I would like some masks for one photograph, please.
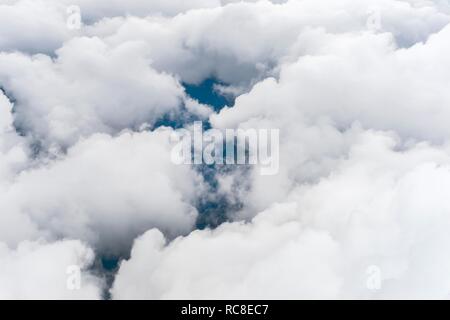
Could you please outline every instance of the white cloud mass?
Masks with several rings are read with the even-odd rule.
[[[0,298],[99,299],[109,295],[116,299],[224,298],[239,299],[355,298],[360,299],[421,298],[448,298],[450,293],[450,259],[446,253],[450,241],[450,126],[450,4],[448,0],[317,0],[255,1],[213,0],[172,1],[149,0],[117,1],[95,0],[0,0]],[[172,127],[188,126],[198,117],[217,129],[280,128],[280,172],[273,176],[261,176],[256,168],[232,167],[207,173],[200,167],[174,164],[170,161]],[[185,84],[196,85],[212,78],[218,91],[234,97],[220,110],[190,96]],[[234,206],[217,205],[226,222],[200,229],[198,219],[210,213],[217,201],[224,201]],[[79,265],[83,284],[78,291],[67,289],[67,267]],[[112,256],[120,261],[109,288],[100,261]],[[71,4],[80,7],[81,28],[68,28]],[[371,265],[380,271],[380,287],[375,290],[369,286]]]
[[[0,288],[0,299],[34,299],[38,298],[43,299],[100,299],[103,280],[90,273],[87,269],[94,261],[94,252],[78,241],[62,241],[49,244],[24,241],[13,252],[0,242],[0,280],[2,284]],[[80,268],[81,280],[78,287],[71,287],[69,275],[71,266],[76,266]]]

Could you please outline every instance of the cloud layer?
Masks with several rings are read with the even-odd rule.
[[[450,290],[446,249],[449,243],[450,206],[446,192],[450,186],[449,128],[450,6],[446,1],[384,0],[194,1],[108,1],[0,0],[0,283],[0,298],[103,298],[108,290],[113,298],[232,298],[447,298]],[[280,128],[280,172],[274,176],[261,176],[256,168],[232,167],[206,174],[203,167],[175,165],[170,161],[172,128],[162,126],[173,123],[190,127],[192,119],[203,119],[214,129]],[[184,84],[197,85],[212,78],[221,92],[231,95],[230,104],[218,112],[187,95]],[[220,199],[235,206],[213,203],[227,222],[214,229],[196,230],[198,218],[208,212],[200,203]],[[111,288],[107,287],[100,260],[109,255],[121,260]],[[67,289],[67,267],[79,265],[83,282],[79,290]],[[82,22],[79,29],[68,28],[69,5],[79,6]],[[375,290],[368,285],[372,266],[381,272],[381,286]]]

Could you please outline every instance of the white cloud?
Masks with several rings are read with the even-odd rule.
[[[13,106],[5,95],[0,91],[0,191],[3,186],[16,176],[15,175],[24,167],[25,167],[28,160],[27,150],[24,139],[17,134],[13,126],[13,119],[12,110]]]
[[[65,7],[56,6],[51,1],[35,0],[0,0],[0,51],[15,51],[51,53],[61,45],[63,41],[71,36],[70,31],[66,26]]]
[[[92,266],[94,252],[79,241],[87,242],[98,254],[125,255],[137,236],[130,259],[122,263],[112,290],[113,298],[446,298],[450,290],[450,278],[446,275],[450,262],[446,257],[450,209],[446,194],[450,180],[449,127],[450,5],[445,1],[353,0],[227,1],[106,1],[2,0],[0,6],[0,219],[0,281],[8,284],[0,289],[0,296],[18,298],[99,298],[102,284],[86,270]],[[170,163],[169,128],[143,132],[168,114],[176,118],[182,113],[185,121],[190,114],[209,119],[215,128],[281,128],[280,174],[260,177],[257,170],[228,170],[216,172],[219,194],[243,210],[236,212],[220,212],[231,220],[214,230],[193,231],[198,213],[195,206],[210,191],[194,168]],[[197,83],[212,77],[225,83],[215,87],[238,97],[235,104],[217,113],[186,96],[181,82]],[[89,280],[83,290],[73,293],[63,288],[66,264],[81,264]],[[66,25],[68,3],[80,6],[85,25],[78,30],[69,30]],[[371,291],[366,286],[368,266],[379,266],[383,276],[381,291]],[[47,290],[41,289],[43,281],[51,284]]]
[[[450,178],[450,158],[448,152],[423,145],[402,153],[395,151],[396,145],[392,137],[381,133],[369,132],[362,134],[351,150],[349,158],[342,160],[333,173],[316,184],[299,186],[286,197],[285,201],[260,213],[248,224],[238,223],[225,224],[214,230],[197,231],[167,244],[159,231],[153,230],[136,240],[130,260],[123,262],[112,290],[115,299],[139,298],[162,299],[228,299],[371,298],[447,298],[449,293],[450,279],[447,273],[450,261],[444,252],[449,240],[450,207],[446,195]],[[367,287],[368,276],[365,271],[372,265],[380,267],[382,287],[378,292]]]
[[[150,67],[150,62],[145,53],[146,44],[142,42],[129,42],[111,49],[99,38],[85,38],[81,37],[70,41],[57,51],[58,57],[55,61],[44,55],[28,56],[21,54],[0,54],[0,83],[17,99],[16,122],[19,127],[47,147],[56,144],[66,147],[72,145],[81,137],[86,137],[96,132],[115,133],[127,128],[136,129],[147,123],[152,124],[165,113],[174,112],[180,107],[183,99],[183,90],[176,80],[169,75],[156,72]]]
[[[94,252],[78,241],[62,241],[49,244],[38,242],[21,242],[16,250],[12,250],[0,242],[0,280],[2,284],[0,288],[0,299],[101,299],[103,280],[95,276],[87,270],[92,265],[94,258]],[[79,267],[80,280],[75,279],[72,287],[70,276],[79,276],[71,272],[71,267]]]
[[[268,78],[256,84],[249,93],[238,97],[233,108],[226,108],[211,116],[212,125],[219,128],[251,127],[274,128],[281,129],[280,173],[273,177],[260,177],[255,170],[252,176],[251,188],[241,196],[249,212],[242,212],[243,216],[251,215],[266,208],[275,201],[282,201],[295,184],[315,181],[335,170],[336,161],[347,156],[349,148],[355,143],[355,133],[369,129],[392,131],[398,134],[404,147],[425,140],[437,145],[447,141],[450,132],[445,120],[450,116],[447,106],[450,102],[450,97],[447,87],[450,76],[442,66],[450,64],[448,40],[450,28],[446,27],[438,33],[431,36],[425,44],[418,44],[407,49],[398,49],[390,35],[365,33],[353,35],[334,35],[315,30],[303,33],[299,38],[299,42],[306,52],[296,60],[286,62],[281,66],[279,79]],[[235,179],[240,180],[238,172]]]
[[[290,1],[281,5],[266,1],[233,3],[224,7],[207,10],[194,10],[175,17],[149,17],[145,19],[134,18],[106,20],[85,32],[91,35],[106,33],[105,41],[115,45],[131,40],[144,40],[152,44],[149,53],[157,70],[165,70],[179,75],[184,81],[197,82],[207,77],[214,76],[229,84],[247,84],[271,73],[281,60],[287,56],[296,44],[296,40],[305,30],[320,28],[334,34],[357,33],[368,31],[367,22],[371,14],[368,9],[375,6],[381,8],[383,20],[379,32],[391,33],[399,46],[409,46],[417,42],[426,40],[428,36],[442,29],[450,20],[450,15],[429,4],[411,6],[407,2],[387,0],[382,2],[369,0],[361,1],[306,1]]]
[[[88,21],[95,21],[106,17],[125,16],[130,15],[142,17],[150,15],[166,15],[171,16],[191,10],[201,8],[212,8],[220,6],[220,0],[192,0],[188,1],[180,0],[173,0],[169,1],[161,0],[154,0],[150,1],[144,0],[132,0],[125,2],[118,0],[99,0],[95,1],[85,0],[67,0],[66,3],[80,6],[81,9]]]
[[[113,298],[118,299],[207,299],[284,298],[291,299],[301,296],[314,298],[335,296],[339,279],[331,271],[338,257],[339,249],[328,234],[304,231],[301,225],[297,223],[278,225],[272,225],[262,222],[253,225],[231,224],[222,225],[216,231],[197,231],[185,238],[176,240],[165,247],[165,242],[161,234],[155,230],[150,231],[136,241],[132,251],[131,260],[123,262],[112,290]]]
[[[98,134],[79,143],[69,150],[67,155],[22,172],[0,197],[1,219],[5,221],[0,227],[0,239],[14,245],[25,237],[22,232],[15,231],[7,221],[21,218],[32,221],[33,230],[29,236],[34,238],[37,234],[51,239],[67,237],[85,240],[94,245],[101,251],[117,254],[123,253],[137,235],[152,227],[158,227],[171,237],[189,232],[194,226],[197,212],[193,205],[198,194],[203,191],[202,180],[189,166],[177,166],[171,163],[170,156],[169,130],[160,130],[156,132],[131,133],[126,132],[116,137]],[[19,224],[16,228],[20,230],[28,224]]]

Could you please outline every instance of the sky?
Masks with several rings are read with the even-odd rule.
[[[0,0],[0,299],[447,299],[450,294],[450,203],[448,195],[450,185],[450,0],[129,0]],[[202,121],[205,131],[262,129],[279,130],[279,171],[273,175],[260,175],[260,165],[178,165],[171,160],[176,129],[192,130],[195,121]]]

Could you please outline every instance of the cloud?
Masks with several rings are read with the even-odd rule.
[[[176,80],[169,75],[157,72],[150,67],[150,62],[143,51],[147,45],[142,42],[129,42],[111,49],[99,38],[85,38],[81,37],[70,41],[57,51],[58,57],[54,59],[44,55],[29,56],[16,53],[8,54],[0,53],[0,83],[16,100],[15,121],[20,130],[38,140],[45,148],[53,145],[67,147],[72,145],[81,137],[86,137],[96,132],[117,133],[126,128],[137,129],[146,124],[152,125],[166,113],[174,112],[181,107],[184,95],[183,90]]]
[[[19,51],[37,53],[46,53],[50,54],[56,49],[67,39],[71,36],[70,31],[66,26],[66,17],[62,7],[54,5],[51,1],[33,0],[2,0],[0,4],[0,51]]]
[[[116,1],[99,0],[94,2],[87,0],[65,1],[69,4],[78,5],[86,17],[87,21],[96,21],[106,17],[126,16],[129,15],[144,17],[150,15],[163,15],[172,16],[191,10],[202,8],[210,8],[219,7],[221,4],[219,0],[192,0],[188,2],[181,0],[174,0],[170,1],[158,0],[149,1],[141,0],[132,0],[125,3],[121,1],[114,0]]]
[[[240,85],[248,85],[268,75],[276,73],[279,65],[298,44],[297,39],[305,30],[319,28],[333,34],[353,34],[368,31],[367,22],[371,15],[369,8],[375,7],[383,18],[379,29],[374,32],[391,34],[399,46],[406,47],[425,40],[432,34],[443,28],[450,20],[450,15],[431,5],[417,4],[413,6],[403,1],[348,1],[290,1],[280,5],[267,1],[232,3],[226,6],[211,9],[193,10],[174,17],[149,17],[145,19],[133,18],[105,20],[85,32],[90,35],[104,35],[107,42],[115,45],[132,40],[143,40],[153,44],[149,53],[157,70],[164,70],[179,75],[183,81],[194,82],[213,76],[228,84]]]
[[[132,133],[125,132],[116,137],[98,134],[80,142],[68,151],[67,155],[21,172],[0,197],[1,218],[4,222],[0,227],[1,240],[13,245],[24,239],[24,232],[17,231],[30,225],[29,238],[44,236],[50,239],[68,238],[81,239],[92,244],[101,252],[117,254],[122,254],[136,236],[150,228],[156,227],[164,231],[170,237],[188,233],[194,227],[197,211],[193,206],[198,193],[202,192],[202,178],[187,166],[175,166],[170,160],[170,147],[169,138],[171,130],[160,130],[153,132]],[[29,223],[18,224],[14,230],[10,225],[21,217]]]
[[[450,209],[445,192],[450,180],[450,160],[447,146],[445,151],[422,145],[401,153],[397,152],[395,138],[380,132],[365,132],[360,135],[359,140],[352,148],[348,159],[343,159],[331,175],[323,178],[317,184],[299,186],[289,193],[284,201],[260,213],[249,223],[237,222],[224,224],[214,230],[195,231],[188,236],[167,243],[158,231],[153,230],[136,240],[129,260],[122,263],[112,290],[113,297],[117,299],[141,298],[158,299],[233,299],[388,298],[448,298],[449,279],[447,272],[450,261],[443,252],[449,240],[448,229]],[[381,270],[381,290],[373,291],[367,285],[369,267],[374,265]]]
[[[448,26],[430,37],[426,43],[419,43],[407,49],[399,49],[391,35],[387,33],[376,35],[369,33],[336,35],[327,33],[322,30],[309,30],[301,34],[298,40],[300,56],[281,65],[279,79],[268,78],[256,84],[250,93],[240,96],[232,108],[225,108],[217,115],[212,115],[211,119],[217,127],[234,126],[258,117],[263,117],[271,121],[306,121],[317,124],[319,118],[330,119],[337,128],[349,127],[354,121],[358,121],[365,127],[396,131],[405,137],[435,141],[442,141],[448,134],[447,128],[442,121],[449,98],[444,86],[449,76],[440,66],[448,64],[448,52],[450,48],[446,40],[450,32]],[[434,123],[433,130],[429,130],[428,123]],[[428,113],[430,107],[437,111],[431,114]],[[426,124],[422,121],[426,115],[428,119]],[[386,113],[387,109],[392,110],[390,114]],[[272,106],[278,102],[277,108]]]
[[[16,250],[11,250],[0,242],[0,281],[2,285],[0,289],[0,299],[101,299],[103,280],[95,276],[86,269],[92,265],[94,258],[94,252],[79,241],[63,241],[51,243],[33,242],[24,241],[20,244]],[[70,276],[75,275],[71,273],[72,267],[79,267],[80,281],[76,280],[75,285],[81,285],[70,287]]]
[[[25,141],[20,137],[18,136],[13,127],[12,105],[6,96],[0,91],[0,180],[1,178],[0,188],[7,181],[13,178],[16,172],[24,166],[28,159],[27,152],[25,145]]]
[[[268,78],[256,84],[249,93],[239,96],[233,108],[225,108],[210,117],[212,125],[217,128],[281,128],[280,149],[280,173],[273,177],[262,177],[254,171],[250,188],[245,184],[242,188],[251,189],[240,196],[249,209],[240,216],[251,215],[266,208],[275,201],[282,201],[293,186],[317,180],[331,173],[340,159],[347,156],[349,150],[354,143],[357,132],[369,129],[392,131],[399,135],[402,148],[424,141],[439,145],[446,142],[450,133],[446,121],[450,99],[446,85],[450,77],[441,67],[449,64],[447,40],[450,28],[447,27],[430,37],[426,43],[399,49],[390,34],[375,35],[370,33],[336,35],[314,30],[303,33],[298,42],[308,50],[296,60],[288,61],[281,65],[279,79]],[[236,181],[241,176],[237,172]]]
[[[101,298],[102,278],[92,276],[95,256],[113,255],[122,260],[111,291],[114,298],[447,298],[450,284],[446,271],[450,266],[445,253],[448,242],[449,207],[446,192],[450,179],[449,119],[450,5],[442,1],[357,0],[223,1],[105,1],[3,0],[0,6],[0,262],[0,281],[7,283],[0,296],[19,298]],[[189,127],[191,118],[208,119],[212,128],[271,128],[280,129],[280,170],[277,176],[260,176],[258,168],[212,168],[202,177],[202,168],[172,165],[170,158],[172,128],[156,128],[168,118]],[[187,96],[182,83],[198,84],[209,78],[216,82],[214,87],[236,98],[235,103],[217,112]],[[231,202],[230,206],[214,203],[228,221],[213,230],[194,230],[204,199]],[[81,291],[71,293],[66,287],[66,265],[79,264],[88,280]],[[78,30],[67,29],[67,5],[79,5],[84,25]],[[367,286],[369,266],[381,270],[381,289],[373,290]],[[42,280],[50,284],[48,290],[40,289]]]
[[[178,239],[166,246],[162,235],[156,230],[150,231],[136,241],[131,254],[131,259],[122,263],[112,290],[113,298],[118,299],[206,299],[283,298],[292,299],[303,295],[311,298],[324,296],[332,297],[336,294],[334,286],[339,280],[331,271],[332,264],[338,259],[338,248],[326,233],[303,232],[302,227],[296,223],[275,226],[263,224],[246,225],[235,223],[222,225],[215,231],[197,231],[182,239]],[[326,292],[322,291],[323,286],[330,286]],[[184,265],[180,268],[176,266],[180,263]],[[318,287],[319,282],[324,284]]]

